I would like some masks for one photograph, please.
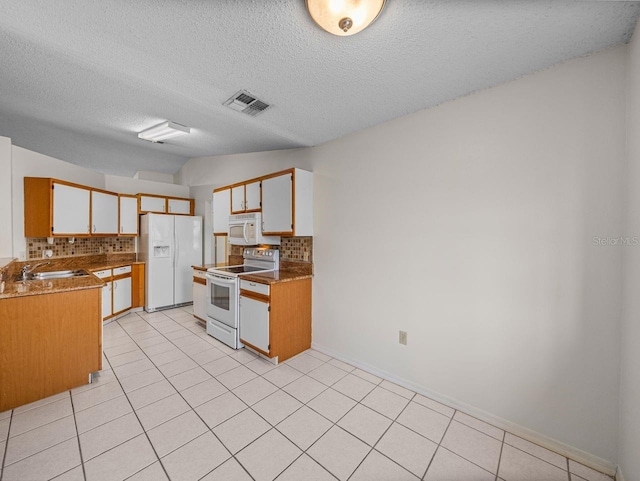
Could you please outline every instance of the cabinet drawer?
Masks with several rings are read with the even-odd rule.
[[[122,266],[124,267],[114,268],[113,271],[113,275],[116,276],[117,276],[129,273],[132,271],[131,266]]]
[[[196,269],[193,269],[193,276],[198,278],[205,279],[206,279],[206,273],[207,272]]]
[[[111,277],[112,273],[112,271],[111,269],[107,269],[105,270],[97,271],[93,272],[93,274],[100,278],[107,278]]]
[[[250,291],[268,296],[270,292],[268,284],[263,284],[252,281],[242,280],[240,282],[240,289]]]

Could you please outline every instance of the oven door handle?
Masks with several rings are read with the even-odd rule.
[[[214,274],[207,274],[209,273],[205,274],[205,275],[209,282],[217,283],[227,285],[233,285],[237,282],[235,278],[231,278],[231,279],[221,277]]]

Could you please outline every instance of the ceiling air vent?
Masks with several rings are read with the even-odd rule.
[[[271,106],[265,102],[258,99],[246,91],[240,90],[224,103],[223,105],[227,106],[232,109],[254,117],[268,109]]]

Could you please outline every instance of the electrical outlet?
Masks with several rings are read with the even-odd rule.
[[[405,331],[399,331],[399,343],[403,345],[407,345],[407,332]]]

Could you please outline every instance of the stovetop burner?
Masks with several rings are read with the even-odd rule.
[[[266,271],[270,270],[263,267],[255,267],[243,265],[238,266],[222,267],[214,269],[217,271],[235,274],[249,273],[254,272]]]

